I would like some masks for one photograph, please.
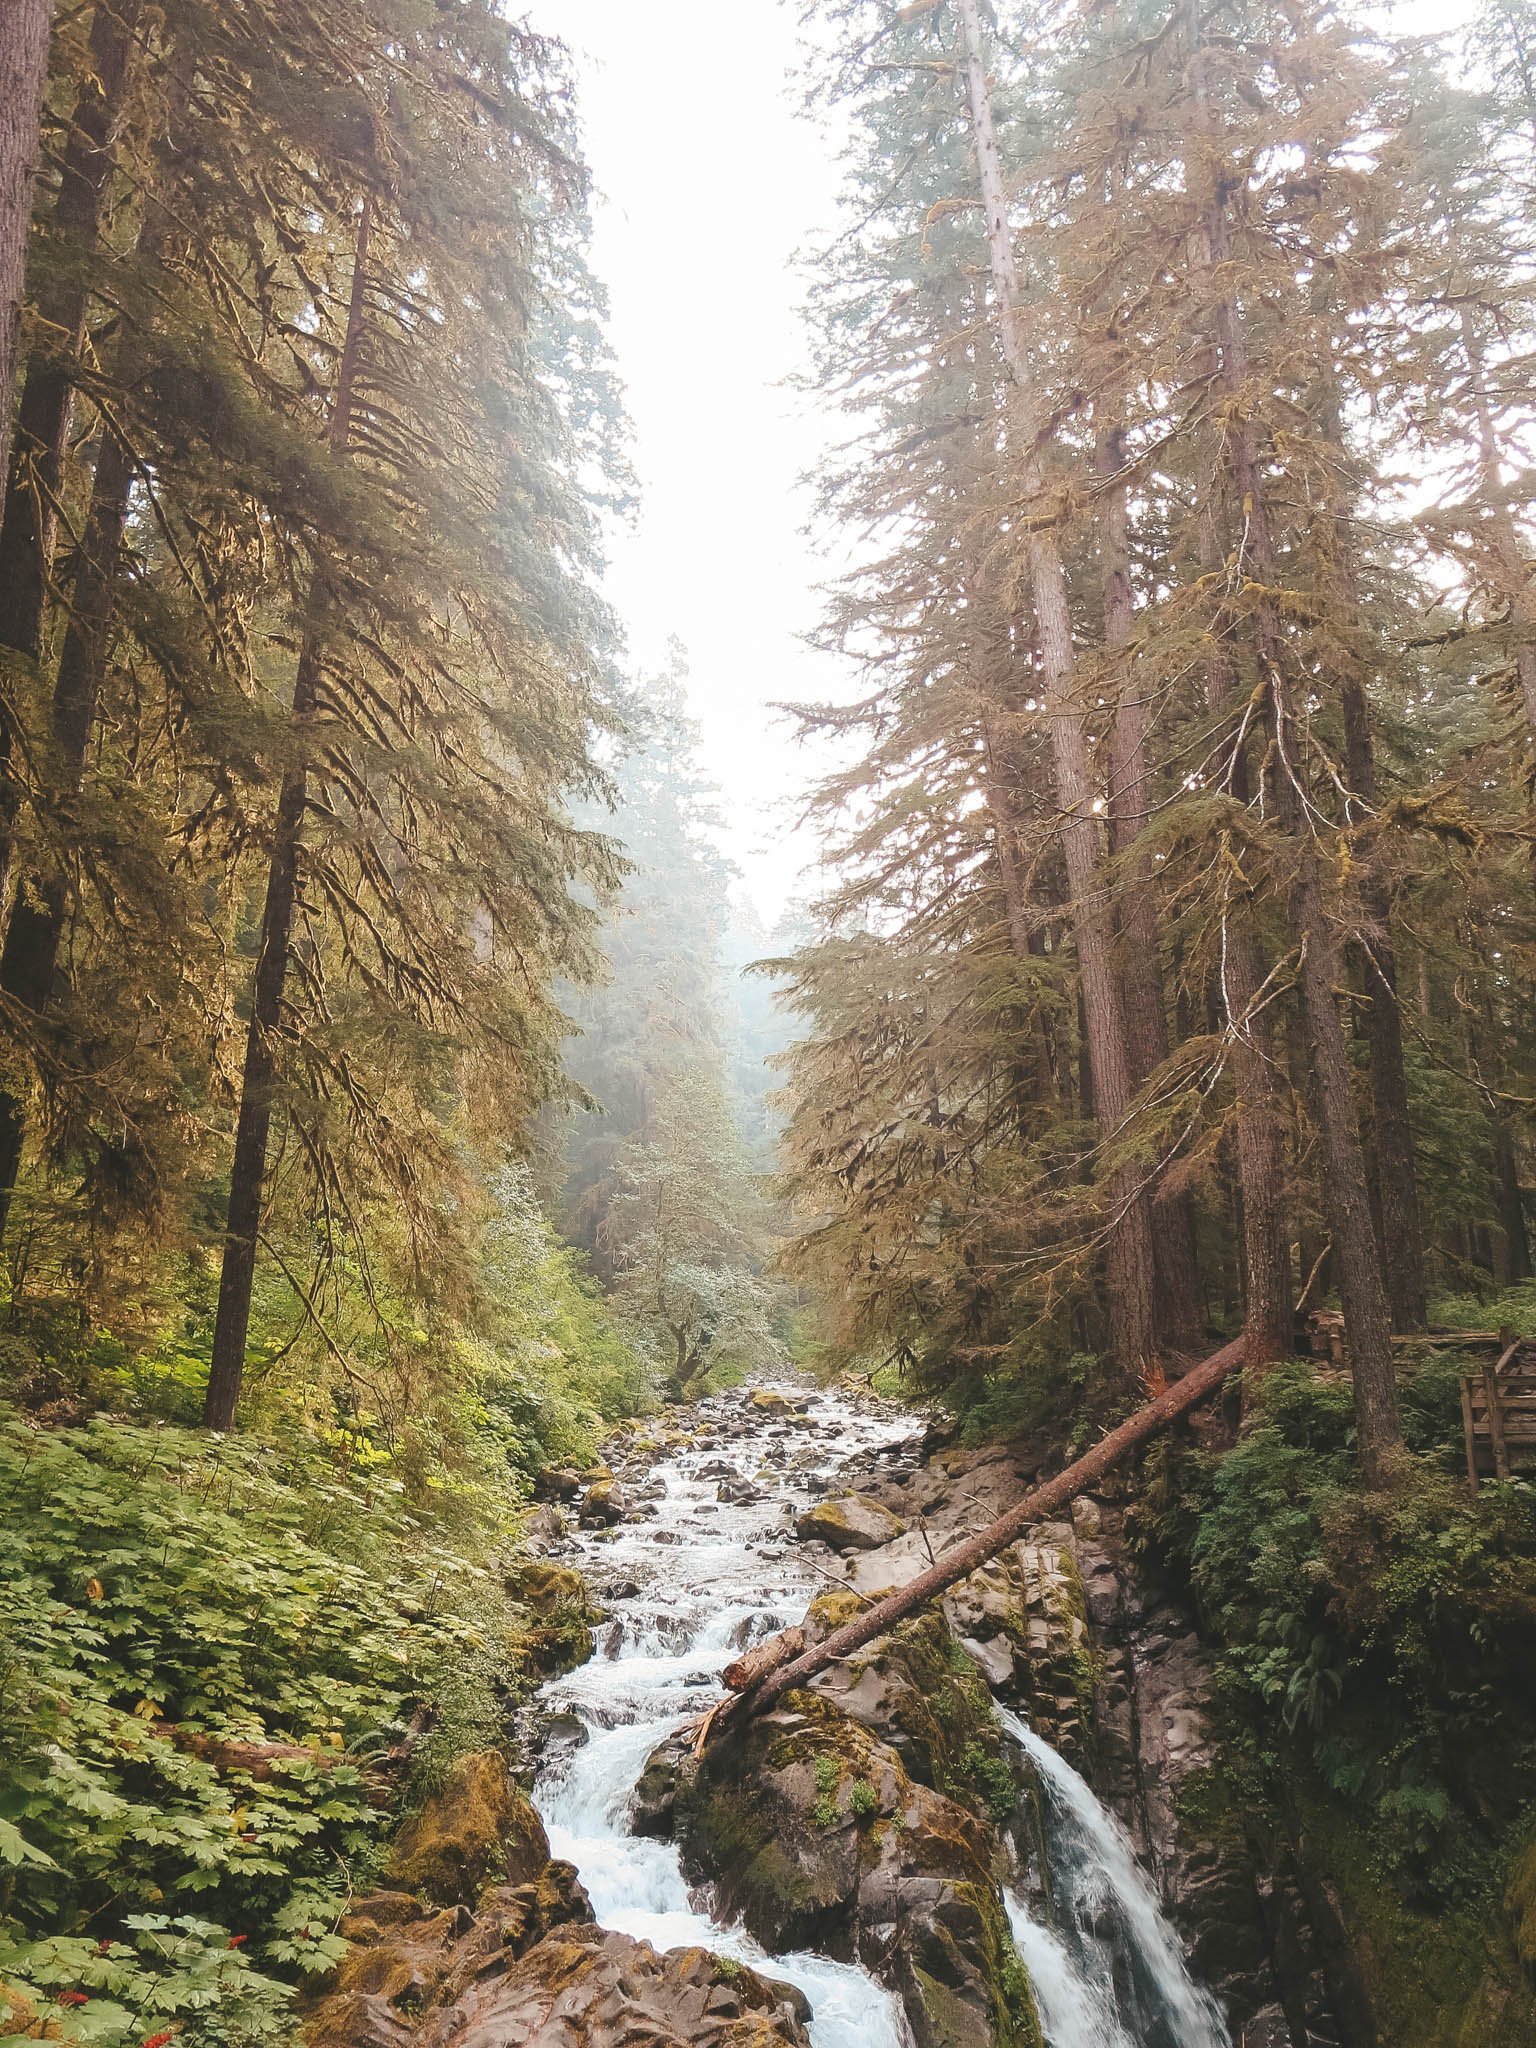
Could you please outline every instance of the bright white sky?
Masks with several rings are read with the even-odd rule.
[[[611,536],[609,594],[626,625],[636,668],[660,667],[670,635],[687,647],[707,769],[722,791],[726,843],[762,916],[771,924],[817,852],[813,834],[794,824],[812,766],[770,704],[847,693],[837,663],[802,644],[817,622],[827,562],[803,535],[811,507],[800,480],[837,433],[836,418],[787,386],[807,358],[796,263],[835,219],[835,147],[801,116],[789,75],[796,61],[797,6],[786,0],[535,0],[536,25],[563,38],[577,57],[582,123],[597,190],[593,265],[612,297],[611,339],[627,393],[643,500],[636,524]],[[1398,30],[1443,31],[1467,15],[1474,0],[1391,0],[1377,11]]]
[[[636,668],[660,667],[670,634],[687,647],[707,769],[722,791],[728,849],[766,921],[777,915],[816,846],[793,826],[808,766],[770,703],[837,693],[836,666],[801,642],[818,620],[817,584],[824,572],[802,535],[810,504],[799,483],[834,429],[786,382],[805,361],[795,260],[833,216],[836,171],[814,128],[798,116],[789,82],[797,10],[776,0],[662,0],[537,0],[536,26],[562,36],[578,58],[582,125],[598,194],[592,265],[611,293],[611,336],[633,423],[642,505],[634,528],[612,535],[609,594],[625,623]]]

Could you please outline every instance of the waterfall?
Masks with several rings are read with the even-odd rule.
[[[1123,1829],[1065,1758],[1015,1714],[1000,1707],[998,1719],[1032,1762],[1046,1795],[1049,1892],[1064,1926],[1060,1934],[1033,1921],[1020,1898],[1008,1897],[1009,1916],[1022,1957],[1034,1976],[1048,2048],[1230,2048],[1230,2036],[1216,2002],[1191,1978],[1181,1946]]]

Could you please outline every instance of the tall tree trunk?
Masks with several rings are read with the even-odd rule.
[[[1532,1257],[1520,1173],[1515,1121],[1509,1103],[1491,1089],[1487,1096],[1489,1112],[1494,1203],[1500,1250],[1496,1256],[1490,1245],[1488,1261],[1500,1285],[1510,1285],[1533,1277]],[[1497,1074],[1503,1080],[1503,1050],[1510,1042],[1510,1030],[1502,1028],[1486,989],[1479,1003],[1479,1027],[1469,1024],[1468,1038],[1469,1066],[1480,1077]]]
[[[87,302],[83,269],[77,260],[66,262],[38,298],[39,345],[28,367],[20,404],[0,530],[0,644],[35,660],[41,655],[48,577],[69,435],[78,354],[83,341]],[[139,0],[124,0],[124,4],[97,7],[92,24],[87,72],[75,109],[63,160],[58,196],[47,233],[73,253],[93,246],[99,234],[102,200],[115,159],[113,144],[125,101]]]
[[[1118,867],[1119,974],[1132,1083],[1139,1088],[1169,1055],[1170,1045],[1161,974],[1156,892],[1151,861],[1134,851],[1150,812],[1151,778],[1147,755],[1145,710],[1128,667],[1134,620],[1124,433],[1117,424],[1101,435],[1099,535],[1106,653],[1118,660],[1119,676],[1108,737],[1109,757],[1107,804],[1110,849]],[[1204,1328],[1191,1199],[1186,1195],[1154,1196],[1158,1326],[1163,1339],[1175,1351],[1194,1356]]]
[[[1528,1229],[1513,1131],[1508,1113],[1501,1108],[1493,1118],[1495,1181],[1498,1221],[1503,1244],[1500,1279],[1507,1285],[1530,1279],[1533,1271]]]
[[[1217,981],[1222,1028],[1230,1034],[1234,1088],[1233,1144],[1241,1201],[1244,1295],[1245,1393],[1252,1395],[1262,1367],[1291,1354],[1294,1339],[1284,1173],[1285,1115],[1278,1083],[1273,1029],[1268,1011],[1260,1007],[1266,976],[1249,905],[1229,901],[1223,905]],[[1225,649],[1215,641],[1206,661],[1206,700],[1217,711],[1231,701],[1235,678]],[[1230,787],[1236,800],[1247,803],[1250,793],[1247,753],[1239,747],[1229,766]],[[1207,512],[1202,512],[1202,554],[1215,547],[1214,526]]]
[[[1345,1032],[1337,1001],[1340,948],[1336,926],[1328,914],[1322,885],[1322,855],[1309,824],[1301,782],[1303,756],[1285,671],[1285,645],[1272,601],[1259,595],[1251,613],[1252,642],[1273,745],[1275,812],[1294,864],[1288,914],[1301,959],[1301,990],[1320,1116],[1326,1205],[1333,1237],[1333,1258],[1351,1354],[1357,1436],[1364,1478],[1373,1488],[1391,1483],[1399,1469],[1402,1441],[1388,1304],[1373,1220]],[[1278,572],[1263,477],[1248,399],[1246,344],[1237,302],[1229,287],[1217,289],[1213,306],[1221,381],[1232,421],[1228,444],[1254,574],[1262,589],[1274,589]],[[1215,276],[1229,272],[1231,256],[1222,186],[1213,163],[1207,172],[1206,236]],[[1195,107],[1203,120],[1198,5],[1186,3]]]
[[[51,704],[52,761],[49,774],[60,813],[67,818],[69,800],[79,792],[110,646],[116,577],[134,470],[131,455],[115,436],[105,432],[95,474],[91,506],[70,601],[70,617]],[[51,997],[68,907],[68,888],[57,868],[32,890],[19,890],[0,952],[0,992],[9,1007],[35,1017],[45,1010]],[[26,1135],[25,1100],[8,1090],[0,1089],[0,1238],[4,1235]]]
[[[1095,1112],[1103,1136],[1112,1144],[1122,1132],[1134,1095],[1114,960],[1112,917],[1106,891],[1085,718],[1075,699],[1075,656],[1066,578],[1054,535],[1037,529],[1025,543],[1041,663],[1045,715],[1050,728],[1057,812],[1071,899]],[[1108,1184],[1107,1271],[1111,1351],[1123,1372],[1139,1372],[1156,1354],[1156,1283],[1150,1206],[1136,1171],[1123,1169],[1112,1174]],[[985,213],[990,262],[1004,358],[1018,390],[1028,392],[1030,380],[1018,317],[1018,283],[986,71],[977,0],[956,0],[965,43],[964,77]],[[1024,466],[1024,490],[1037,489],[1041,478],[1032,457]]]
[[[1391,930],[1392,904],[1387,886],[1373,864],[1362,874],[1357,892],[1372,929],[1359,947],[1365,974],[1364,1034],[1368,1057],[1382,1261],[1393,1325],[1400,1332],[1422,1331],[1427,1319],[1422,1230],[1395,953]],[[1353,790],[1374,808],[1377,792],[1368,700],[1357,675],[1347,671],[1339,677],[1345,734],[1345,765]]]
[[[1519,533],[1501,489],[1501,465],[1496,424],[1488,390],[1483,342],[1467,309],[1460,310],[1460,326],[1478,435],[1480,492],[1489,511],[1501,596],[1509,603],[1517,678],[1530,741],[1536,749],[1536,581],[1523,553]]]
[[[40,145],[40,117],[50,38],[51,0],[9,0],[0,11],[0,463],[8,457],[16,377],[20,313],[24,294],[27,252]]]
[[[1287,1119],[1279,1085],[1272,1021],[1262,1002],[1267,972],[1250,904],[1226,898],[1222,907],[1217,981],[1221,1022],[1230,1036],[1234,1088],[1233,1147],[1238,1177],[1243,1246],[1245,1398],[1251,1400],[1264,1366],[1291,1354],[1294,1336],[1284,1162]],[[1209,126],[1196,74],[1200,40],[1198,0],[1182,0],[1185,57],[1191,67],[1195,118],[1188,148],[1187,174],[1193,184],[1200,174],[1197,159]],[[1207,635],[1205,678],[1207,702],[1214,713],[1236,702],[1237,675],[1225,641],[1215,632]],[[1225,218],[1214,193],[1190,235],[1189,258],[1195,271],[1215,272],[1217,243],[1225,250]],[[1222,511],[1209,495],[1197,508],[1197,553],[1202,576],[1214,579],[1224,562]],[[1240,731],[1235,734],[1223,767],[1230,794],[1245,806],[1251,799],[1251,775],[1246,742]],[[1197,373],[1215,382],[1223,372],[1220,338],[1213,332],[1201,348]],[[1210,468],[1217,478],[1224,473],[1224,451],[1217,436],[1212,436]]]
[[[303,826],[308,804],[308,779],[304,748],[319,701],[326,623],[322,576],[318,571],[297,664],[289,724],[295,755],[282,777],[274,822],[268,880],[259,939],[233,1155],[223,1261],[203,1420],[211,1430],[233,1428],[243,1379],[277,1069],[276,1045],[293,937]],[[331,449],[344,454],[349,437],[363,326],[372,203],[365,198],[360,212],[349,309],[329,433]]]
[[[1357,946],[1364,972],[1363,1026],[1371,1087],[1375,1203],[1384,1275],[1394,1328],[1404,1332],[1423,1330],[1427,1319],[1422,1230],[1393,937],[1391,895],[1374,851],[1365,851],[1357,893],[1369,927]],[[1324,530],[1324,578],[1333,586],[1321,593],[1344,617],[1334,665],[1344,728],[1344,764],[1350,791],[1370,813],[1377,809],[1378,791],[1370,702],[1361,674],[1370,641],[1361,627],[1360,591],[1347,526],[1352,473],[1341,402],[1330,351],[1320,364],[1316,397],[1320,425],[1336,458],[1327,468],[1328,523]],[[1330,314],[1331,279],[1314,286],[1315,311]]]

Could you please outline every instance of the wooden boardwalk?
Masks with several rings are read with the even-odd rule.
[[[1461,1403],[1468,1478],[1474,1489],[1482,1477],[1506,1478],[1516,1471],[1536,1470],[1536,1337],[1522,1337],[1508,1331],[1437,1331],[1392,1340],[1400,1372],[1409,1372],[1425,1350],[1448,1349],[1483,1355],[1484,1361],[1461,1374]],[[1312,1354],[1340,1372],[1350,1369],[1342,1317],[1336,1310],[1315,1311],[1307,1320],[1306,1337]]]

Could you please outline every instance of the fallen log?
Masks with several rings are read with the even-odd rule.
[[[726,1687],[735,1694],[748,1692],[777,1665],[806,1648],[805,1630],[799,1626],[793,1626],[755,1646],[725,1667],[722,1675]]]
[[[861,1648],[988,1561],[1033,1523],[1050,1516],[1091,1486],[1133,1450],[1211,1395],[1244,1361],[1245,1339],[1238,1338],[1182,1376],[1052,1479],[1036,1487],[985,1529],[945,1551],[928,1570],[807,1650],[802,1629],[791,1629],[763,1644],[728,1669],[724,1677],[735,1693],[718,1703],[698,1732],[698,1747],[743,1718],[765,1711],[788,1690],[805,1684],[829,1664]]]
[[[340,1750],[281,1742],[248,1740],[221,1736],[159,1720],[149,1724],[154,1735],[170,1741],[176,1748],[211,1765],[218,1772],[243,1772],[259,1783],[272,1778],[275,1765],[307,1763],[321,1769],[354,1761]]]

